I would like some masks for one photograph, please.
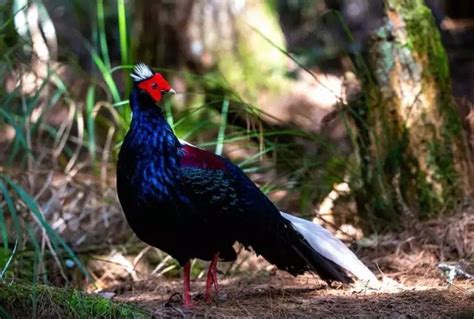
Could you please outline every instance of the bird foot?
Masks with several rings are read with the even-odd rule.
[[[218,288],[217,283],[216,283],[213,275],[212,274],[208,274],[208,278],[206,284],[205,298],[205,302],[209,304],[211,302],[212,296],[212,286],[214,286],[215,287],[216,295],[218,295]]]
[[[191,300],[191,298],[185,298],[184,301],[183,307],[187,309],[188,309],[192,308],[193,304]]]
[[[219,294],[218,279],[217,273],[218,275],[217,264],[219,255],[218,251],[213,257],[209,266],[207,277],[206,285],[205,298],[206,303],[210,303],[211,301],[212,287],[213,285],[217,296]]]

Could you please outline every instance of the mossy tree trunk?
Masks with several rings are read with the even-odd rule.
[[[369,66],[362,77],[363,100],[356,107],[354,120],[358,129],[358,149],[360,156],[362,184],[358,188],[356,197],[360,211],[367,217],[373,217],[387,221],[392,225],[442,213],[472,194],[472,180],[471,169],[461,122],[456,112],[451,87],[447,58],[431,13],[422,0],[385,0],[386,23],[375,34],[369,53]]]

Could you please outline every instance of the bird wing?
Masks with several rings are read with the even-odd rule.
[[[182,148],[181,165],[181,179],[185,190],[200,217],[207,221],[231,232],[235,231],[238,238],[235,238],[247,247],[251,246],[258,252],[258,247],[266,245],[254,245],[263,238],[271,238],[267,233],[273,232],[282,225],[282,219],[278,209],[245,174],[239,167],[222,157],[189,144],[185,143]]]
[[[240,168],[223,157],[199,148],[180,139],[183,146],[181,150],[182,154],[180,163],[183,180],[186,186],[201,196],[217,195],[210,199],[215,203],[226,204],[228,199],[231,206],[248,213],[255,213],[263,219],[279,216],[279,211],[274,205],[249,178]],[[199,197],[201,202],[209,197]],[[213,208],[219,208],[215,204]]]
[[[220,212],[234,211],[236,212],[241,210],[238,196],[231,176],[228,171],[227,167],[231,162],[219,156],[189,144],[184,144],[181,150],[180,166],[181,178],[182,183],[187,194],[191,199],[194,205],[200,208],[200,212],[203,216],[208,218],[217,217]]]
[[[234,210],[239,210],[239,201],[235,190],[231,182],[225,172],[221,170],[210,169],[204,168],[182,167],[181,172],[181,180],[188,196],[193,200],[193,205],[198,206],[205,215],[214,215],[219,212],[224,212]]]

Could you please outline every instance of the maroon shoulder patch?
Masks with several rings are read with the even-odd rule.
[[[225,169],[225,164],[223,159],[212,153],[208,151],[192,146],[188,144],[183,144],[183,155],[180,162],[181,166],[188,167],[200,168],[205,169]]]

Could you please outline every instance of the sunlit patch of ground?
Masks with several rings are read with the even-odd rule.
[[[318,279],[308,275],[295,278],[279,271],[271,275],[251,274],[252,278],[242,276],[222,280],[219,297],[209,304],[204,302],[203,293],[203,279],[193,283],[194,297],[194,306],[190,309],[183,308],[181,297],[181,282],[177,280],[154,280],[139,282],[117,289],[114,300],[126,301],[142,306],[157,316],[222,316],[259,317],[351,317],[356,316],[401,317],[459,317],[472,318],[474,314],[474,284],[465,280],[459,280],[450,286],[441,278],[412,276],[411,278],[405,278],[406,284],[402,286],[388,282],[380,291],[369,290],[362,287],[329,287]]]

